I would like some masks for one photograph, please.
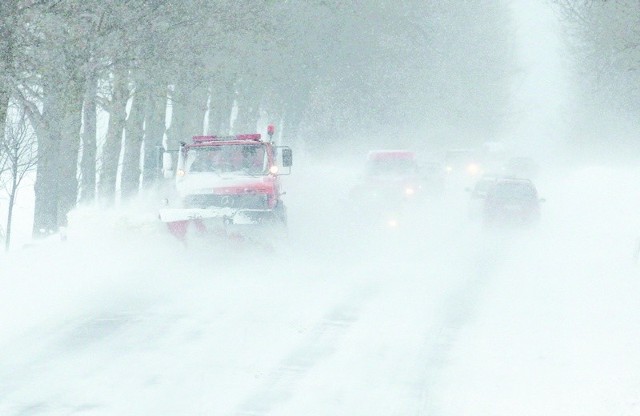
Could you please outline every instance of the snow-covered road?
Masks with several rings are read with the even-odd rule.
[[[453,197],[425,204],[426,218],[400,230],[367,232],[350,225],[344,216],[344,200],[352,175],[335,167],[317,166],[287,179],[291,234],[287,242],[270,251],[215,246],[182,247],[166,236],[138,229],[131,234],[93,229],[75,230],[67,244],[47,244],[13,252],[4,259],[0,280],[0,415],[413,415],[632,415],[640,412],[640,350],[636,344],[640,338],[640,272],[632,261],[640,223],[639,170],[591,168],[541,178],[538,188],[546,199],[542,224],[535,230],[488,234],[467,221],[463,199]]]

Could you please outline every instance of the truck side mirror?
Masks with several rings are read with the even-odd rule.
[[[164,152],[162,155],[162,168],[164,176],[164,177],[168,179],[173,177],[173,160],[172,155],[168,152]]]
[[[282,148],[282,159],[283,167],[291,167],[292,165],[292,151],[289,147],[286,147]]]

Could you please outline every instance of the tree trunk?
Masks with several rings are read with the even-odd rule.
[[[0,55],[2,58],[0,61],[0,142],[4,137],[6,119],[9,101],[11,96],[11,86],[8,82],[9,77],[13,75],[14,69],[14,50],[15,34],[12,32],[17,29],[16,22],[16,18],[17,0],[5,0],[0,2]]]
[[[210,89],[209,112],[207,133],[213,135],[226,135],[230,133],[230,121],[234,98],[234,91],[233,82],[215,79],[210,82]]]
[[[109,206],[114,204],[116,195],[115,191],[122,143],[122,139],[126,116],[126,108],[129,93],[127,71],[120,68],[114,74],[113,89],[107,135],[102,151],[99,185],[99,198],[104,205]]]
[[[240,91],[237,97],[237,116],[233,124],[233,133],[235,134],[252,133],[256,131],[258,121],[260,116],[259,109],[259,95],[251,82],[241,86]]]
[[[61,139],[61,128],[60,121],[63,117],[60,106],[60,89],[62,84],[59,78],[50,73],[43,76],[43,98],[42,123],[38,129],[37,144],[38,164],[36,175],[36,181],[34,186],[35,196],[33,231],[34,237],[45,236],[58,230],[58,204],[59,186],[61,179],[59,169],[59,162],[58,158]]]
[[[188,118],[186,126],[188,130],[185,132],[187,137],[190,138],[194,135],[202,135],[204,132],[204,121],[207,110],[208,92],[207,87],[204,83],[200,83],[191,91],[188,112]]]
[[[289,105],[284,117],[284,125],[282,133],[282,144],[292,146],[296,146],[301,147],[305,144],[299,142],[298,133],[299,129],[303,116],[300,108],[293,105]]]
[[[191,137],[195,135],[201,135],[204,130],[204,118],[207,108],[208,93],[205,84],[194,81],[186,81],[175,86],[175,88],[171,98],[172,102],[172,116],[171,125],[167,133],[170,142],[169,147],[175,149],[180,141],[190,141]]]
[[[6,227],[5,238],[5,251],[8,251],[10,247],[11,239],[13,212],[17,190],[18,185],[17,181],[18,175],[18,165],[17,161],[12,164],[12,180],[9,197],[8,206]]]
[[[123,157],[121,188],[122,199],[127,199],[136,196],[140,185],[140,166],[141,148],[143,140],[144,130],[144,108],[148,92],[147,86],[142,82],[138,82],[134,93],[129,115],[126,121],[125,147]]]
[[[4,139],[5,133],[6,120],[10,96],[9,88],[6,88],[6,84],[0,80],[0,143]]]
[[[58,230],[57,217],[58,181],[55,171],[57,166],[56,157],[58,152],[59,140],[53,137],[53,134],[47,134],[43,137],[38,137],[38,166],[36,176],[36,181],[34,186],[35,196],[34,212],[33,233],[34,237],[41,237]]]
[[[43,113],[44,128],[38,129],[38,164],[35,187],[35,200],[33,233],[35,237],[42,236],[57,231],[60,225],[66,226],[68,212],[76,206],[78,187],[77,175],[83,91],[84,81],[80,79],[62,79],[58,74],[45,76],[44,88]]]
[[[158,155],[159,149],[163,144],[163,140],[166,128],[165,120],[166,116],[167,96],[167,87],[165,83],[161,82],[154,85],[147,97],[145,112],[144,158],[143,173],[143,184],[144,188],[148,189],[152,187],[159,175],[158,168]]]
[[[42,77],[43,98],[41,117],[36,114],[37,110],[29,110],[30,118],[36,130],[38,142],[37,150],[38,162],[36,175],[33,232],[34,237],[44,236],[57,231],[60,225],[67,225],[67,213],[76,206],[78,193],[77,169],[79,152],[82,107],[85,85],[85,78],[75,70],[68,71],[55,67],[44,73]],[[70,63],[69,68],[77,69],[78,65]]]
[[[89,204],[93,203],[95,199],[96,177],[96,158],[97,146],[96,139],[97,135],[96,118],[96,113],[97,107],[96,103],[97,85],[98,80],[96,74],[90,74],[87,80],[87,84],[84,102],[83,119],[84,126],[82,140],[81,179],[81,185],[80,202],[84,204]]]
[[[238,98],[238,115],[233,125],[233,129],[232,130],[234,134],[254,133],[257,128],[257,123],[260,117],[258,104],[247,99],[242,99]]]
[[[63,112],[61,131],[61,141],[58,155],[60,182],[59,187],[57,217],[59,226],[67,226],[67,214],[77,205],[78,197],[78,167],[81,136],[80,138],[83,102],[85,87],[85,78],[76,73],[66,85],[61,97]]]

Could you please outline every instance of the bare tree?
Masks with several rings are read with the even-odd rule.
[[[613,77],[616,71],[622,73],[634,75],[640,64],[640,5],[637,1],[623,0],[609,2],[601,0],[551,0],[564,19],[565,27],[569,36],[569,43],[575,55],[579,58],[577,64],[582,67],[600,80],[605,82]]]
[[[576,142],[581,146],[589,139],[595,144],[608,145],[602,138],[612,134],[617,136],[615,148],[622,151],[638,148],[636,135],[621,135],[620,126],[633,125],[636,130],[639,123],[637,115],[640,110],[640,3],[636,0],[549,0],[562,18],[566,44],[573,62],[572,69],[576,86],[575,91],[577,107],[575,124],[577,128],[575,135]]]
[[[5,232],[5,250],[9,249],[11,241],[11,236],[13,215],[13,211],[20,186],[27,174],[31,172],[35,169],[37,161],[37,142],[35,134],[28,121],[25,109],[15,109],[15,114],[11,114],[11,116],[7,123],[4,139],[0,141],[0,154],[3,158],[0,162],[0,182],[4,191],[8,196],[8,205]]]

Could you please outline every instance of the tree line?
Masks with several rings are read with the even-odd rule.
[[[482,127],[487,135],[500,124],[500,115],[508,101],[512,30],[509,25],[509,9],[502,3],[488,0],[453,2],[413,0],[384,0],[369,2],[330,0],[43,0],[2,0],[0,10],[0,142],[10,144],[0,148],[0,154],[7,162],[17,136],[22,136],[21,146],[32,150],[4,166],[4,178],[21,178],[23,170],[35,168],[35,189],[34,237],[56,231],[67,223],[67,214],[80,203],[109,206],[156,186],[158,151],[200,133],[219,134],[254,132],[262,118],[279,125],[281,142],[320,153],[325,146],[347,143],[376,134],[397,139],[420,134],[433,141],[450,139],[443,132],[460,134]],[[109,115],[104,128],[100,128],[100,114]]]
[[[630,124],[632,129],[637,130],[640,107],[640,3],[636,0],[550,0],[564,22],[566,44],[571,54],[570,67],[576,81],[576,96],[583,115],[578,121],[580,125],[586,126],[580,139],[583,143],[590,129],[601,135],[603,130],[610,134],[618,124]],[[626,150],[638,149],[637,134],[627,139],[629,143],[624,143],[626,138],[619,134],[616,138],[616,146]],[[610,145],[609,141],[594,137],[591,142],[598,141],[604,146]]]

